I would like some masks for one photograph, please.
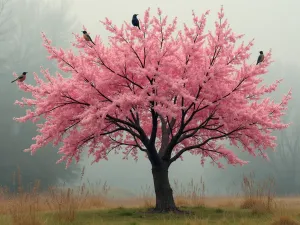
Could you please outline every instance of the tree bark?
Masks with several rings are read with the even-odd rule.
[[[179,211],[175,204],[175,202],[173,196],[173,191],[170,185],[168,174],[168,166],[161,166],[157,167],[153,167],[152,170],[155,191],[156,197],[156,207],[155,205],[154,211],[158,212],[162,212]]]

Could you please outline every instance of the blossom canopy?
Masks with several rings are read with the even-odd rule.
[[[137,159],[139,151],[144,151],[153,165],[162,159],[170,164],[183,155],[187,151],[194,155],[200,155],[202,164],[207,157],[222,168],[220,159],[224,158],[231,164],[245,164],[231,150],[226,148],[223,141],[228,140],[232,146],[240,146],[254,156],[258,153],[266,158],[265,150],[277,146],[272,131],[288,127],[280,119],[287,108],[288,101],[291,97],[291,92],[284,96],[281,102],[277,103],[264,95],[275,91],[281,80],[277,81],[269,86],[260,85],[271,61],[271,52],[266,53],[263,63],[257,65],[249,60],[253,40],[246,44],[240,41],[244,36],[233,33],[225,17],[222,8],[218,14],[214,32],[204,30],[209,10],[200,17],[193,14],[193,27],[184,26],[183,30],[177,30],[177,17],[169,23],[159,8],[157,17],[150,17],[150,9],[146,10],[140,22],[140,30],[127,22],[118,28],[107,18],[102,23],[111,34],[108,44],[104,44],[99,35],[94,38],[95,46],[86,41],[80,36],[75,34],[76,41],[73,45],[78,51],[58,49],[51,45],[51,41],[43,32],[42,37],[50,59],[57,61],[59,69],[71,75],[67,78],[57,71],[55,77],[46,69],[40,69],[45,79],[40,78],[38,74],[34,73],[36,84],[18,83],[20,89],[32,93],[32,98],[23,98],[15,103],[29,108],[25,116],[15,119],[20,122],[31,120],[35,123],[43,118],[43,122],[37,125],[39,134],[34,138],[35,142],[27,151],[33,152],[52,141],[56,145],[62,142],[59,152],[62,156],[60,161],[67,161],[68,166],[74,158],[78,162],[84,150],[94,157],[94,163],[106,158],[111,151],[123,151],[125,159],[130,155]]]

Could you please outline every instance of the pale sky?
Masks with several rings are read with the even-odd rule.
[[[187,0],[183,1],[177,0],[154,0],[148,1],[128,0],[124,1],[118,0],[103,1],[91,0],[74,0],[74,11],[78,16],[78,21],[87,27],[88,31],[92,34],[105,34],[103,26],[98,22],[106,17],[112,20],[114,24],[120,25],[125,21],[130,22],[133,13],[140,14],[141,19],[144,12],[149,6],[151,10],[153,16],[157,11],[157,6],[161,8],[163,12],[171,18],[178,17],[178,24],[186,23],[190,25],[192,20],[191,11],[194,10],[199,16],[207,10],[212,10],[207,24],[211,29],[214,22],[217,18],[217,13],[223,4],[226,16],[229,20],[230,25],[236,33],[245,34],[245,40],[249,40],[255,37],[255,45],[253,49],[254,53],[252,57],[256,58],[259,50],[263,50],[266,52],[272,48],[274,60],[279,60],[285,63],[289,62],[296,63],[300,63],[298,55],[300,48],[298,43],[300,40],[300,13],[299,15],[300,4],[300,0],[212,0],[203,1],[199,0]]]
[[[119,26],[125,21],[131,24],[132,14],[139,14],[138,18],[143,19],[144,12],[150,7],[151,16],[156,15],[159,6],[165,15],[169,15],[170,20],[177,16],[179,29],[185,22],[188,26],[192,25],[192,9],[200,17],[206,10],[212,10],[207,19],[207,29],[213,30],[221,5],[224,6],[225,14],[234,32],[238,34],[245,34],[245,42],[255,39],[250,62],[256,61],[260,50],[267,52],[272,49],[274,62],[269,68],[270,73],[266,74],[264,78],[268,84],[279,78],[285,78],[283,84],[279,86],[275,96],[280,97],[292,87],[295,93],[289,108],[294,117],[296,122],[300,123],[299,111],[300,107],[300,59],[298,54],[300,50],[299,42],[300,38],[300,0],[180,0],[152,0],[146,1],[138,0],[111,0],[107,1],[91,0],[70,0],[71,8],[67,3],[64,7],[51,10],[45,7],[55,3],[59,6],[60,0],[46,0],[52,4],[37,4],[42,0],[11,0],[11,5],[7,13],[11,10],[13,14],[8,18],[17,22],[16,26],[5,27],[15,35],[9,37],[0,43],[0,60],[6,57],[8,64],[2,63],[0,89],[0,115],[4,115],[0,120],[0,132],[8,129],[11,135],[1,136],[0,141],[7,143],[0,150],[5,151],[10,149],[18,152],[30,146],[28,144],[32,137],[27,136],[35,132],[28,124],[20,124],[5,116],[8,112],[12,113],[11,117],[25,114],[25,110],[12,105],[15,99],[21,100],[23,92],[10,83],[13,71],[20,72],[24,70],[30,73],[39,71],[39,66],[56,65],[55,61],[48,61],[46,57],[47,53],[41,50],[41,44],[40,31],[45,31],[49,38],[56,40],[56,47],[67,46],[69,42],[74,40],[73,31],[81,35],[82,25],[86,27],[91,36],[99,35],[106,41],[109,34],[99,21],[107,17]],[[141,190],[141,186],[153,185],[150,162],[142,156],[137,163],[132,160],[121,160],[122,152],[118,155],[111,155],[108,161],[102,161],[89,167],[86,159],[82,164],[87,165],[85,178],[93,182],[99,180],[106,181],[109,185],[120,188],[124,188],[134,193]],[[206,164],[204,168],[200,165],[200,157],[185,154],[183,163],[178,159],[170,168],[170,181],[177,179],[185,184],[191,180],[200,181],[200,177],[204,176],[206,182],[214,191],[228,189],[228,182],[232,186],[235,179],[245,171],[259,168],[257,162],[263,163],[263,159],[246,157],[246,160],[250,160],[250,166],[230,168],[224,171]],[[68,15],[72,14],[77,20],[78,24],[61,21],[62,15]],[[11,157],[10,165],[14,165],[16,161],[15,157]],[[32,76],[28,76],[27,81],[35,84]],[[6,138],[12,137],[16,138],[6,142]],[[67,31],[70,24],[75,24]],[[32,156],[39,163],[39,159]],[[54,74],[54,68],[50,73]],[[26,135],[20,135],[25,131]]]

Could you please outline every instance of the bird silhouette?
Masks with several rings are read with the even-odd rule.
[[[95,44],[88,33],[86,31],[82,31],[83,35],[83,37],[86,41],[90,41],[91,42],[95,45]]]
[[[138,27],[140,30],[139,21],[137,17],[138,14],[134,14],[132,18],[132,25]]]
[[[263,61],[264,60],[264,56],[263,51],[258,52],[260,53],[260,54],[257,60],[257,64],[255,65],[257,65]]]
[[[12,83],[18,80],[18,81],[23,82],[26,78],[26,74],[29,72],[23,72],[22,75],[21,75],[16,79],[10,82]]]

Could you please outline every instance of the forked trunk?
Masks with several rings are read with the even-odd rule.
[[[156,205],[154,211],[161,212],[179,211],[178,210],[176,206],[175,203],[173,196],[173,191],[170,185],[168,174],[168,167],[166,166],[161,166],[159,167],[153,167],[152,170],[155,191],[156,197]]]

